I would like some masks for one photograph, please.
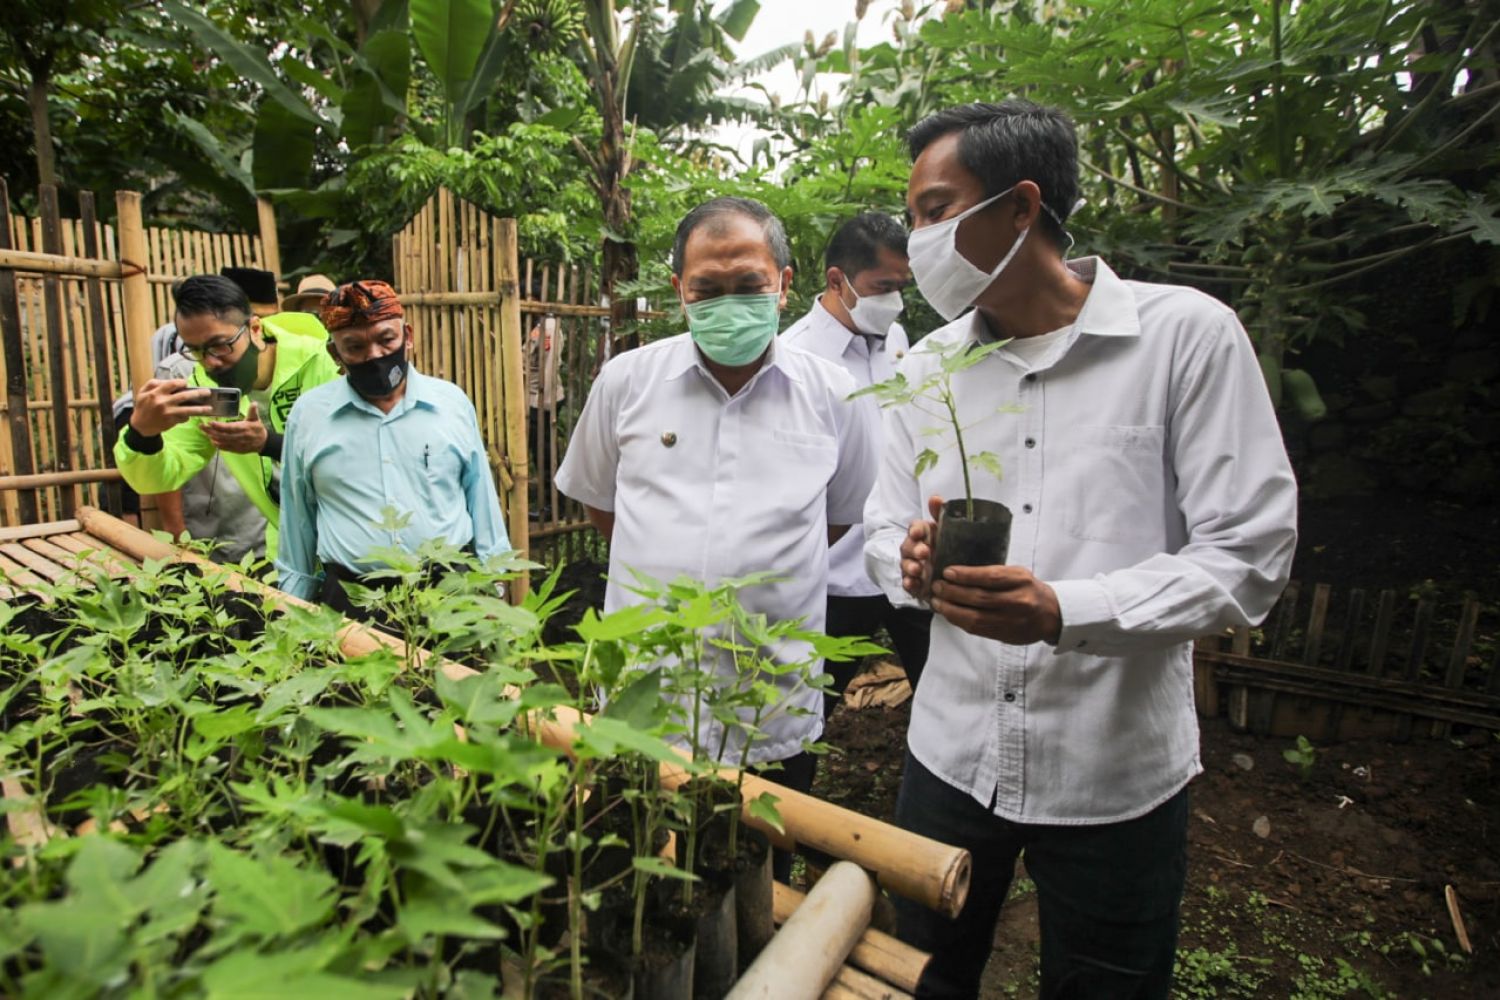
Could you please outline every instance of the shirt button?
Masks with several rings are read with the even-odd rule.
[[[1033,509],[1032,505],[1028,503],[1023,505],[1022,509],[1024,513],[1031,513]]]
[[[1007,702],[1013,702],[1016,700],[1016,696],[1014,692],[1006,692],[1004,695],[1004,700]]]
[[[1036,445],[1036,439],[1028,437],[1024,443],[1027,448],[1034,448]]]

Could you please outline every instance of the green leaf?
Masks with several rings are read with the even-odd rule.
[[[406,112],[405,98],[410,78],[410,44],[404,32],[383,31],[368,37],[355,62],[353,78],[340,106],[343,114],[342,134],[353,148],[375,142],[377,130],[391,125]]]
[[[422,899],[408,902],[401,907],[397,928],[411,945],[416,946],[427,936],[451,936],[484,940],[498,940],[505,937],[505,931],[500,927],[446,900]]]
[[[243,186],[247,194],[253,197],[256,192],[250,173],[243,168],[237,155],[233,154],[220,139],[201,123],[172,108],[167,108],[168,118],[179,128],[187,134],[220,173],[233,179]]]
[[[618,719],[600,716],[595,718],[586,726],[580,726],[577,731],[578,741],[603,756],[612,756],[621,749],[638,753],[656,761],[681,765],[685,763],[684,757],[662,739],[637,729]]]
[[[223,741],[253,729],[258,725],[254,708],[246,703],[225,710],[196,715],[192,719],[192,729],[206,740],[217,742]]]
[[[715,16],[724,32],[738,42],[742,42],[760,8],[759,0],[735,0],[726,9]]]
[[[238,75],[262,89],[267,97],[281,106],[292,115],[314,126],[328,124],[306,102],[280,79],[264,54],[243,44],[223,30],[205,14],[174,0],[164,0],[163,7],[174,20],[189,27],[203,45],[215,53]]]
[[[914,477],[920,477],[927,471],[936,466],[940,459],[939,453],[930,448],[925,448],[918,454],[914,469]]]
[[[234,851],[216,842],[209,842],[209,879],[216,892],[214,912],[217,917],[238,924],[248,934],[268,939],[291,937],[324,921],[331,915],[337,899],[336,884],[327,872],[302,867],[291,858],[273,854],[254,857]]]
[[[412,33],[424,59],[438,80],[449,103],[455,105],[459,103],[494,27],[495,15],[489,0],[411,0],[409,7]]]
[[[780,814],[775,805],[780,799],[768,791],[748,801],[747,808],[750,816],[763,822],[770,826],[779,833],[785,833],[784,824]]]
[[[636,870],[641,871],[654,876],[694,882],[699,881],[699,876],[682,868],[678,867],[659,857],[653,856],[637,856],[632,858],[632,867]]]
[[[664,722],[666,707],[661,697],[661,672],[653,669],[642,672],[623,689],[611,697],[602,715],[606,717],[616,719],[637,729],[648,730]]]

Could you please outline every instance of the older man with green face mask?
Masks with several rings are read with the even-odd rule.
[[[864,499],[873,480],[877,413],[867,400],[848,401],[856,383],[834,363],[773,341],[791,280],[790,253],[781,224],[763,205],[746,199],[719,198],[693,209],[678,226],[673,253],[673,279],[690,331],[623,354],[607,363],[593,386],[557,476],[558,489],[586,505],[591,521],[611,543],[607,611],[640,600],[627,587],[632,569],[666,581],[683,575],[710,583],[768,570],[781,579],[743,591],[742,603],[772,620],[805,618],[809,628],[823,628],[829,544],[860,519]],[[765,734],[751,751],[750,762],[783,761],[777,780],[804,789],[812,783],[812,759],[802,748],[821,734],[820,693],[782,677],[785,703],[806,712],[781,714],[761,727]],[[804,658],[797,648],[775,649],[772,654],[787,663]],[[730,732],[725,756],[735,760],[743,744]],[[736,669],[727,653],[714,668],[731,677]]]

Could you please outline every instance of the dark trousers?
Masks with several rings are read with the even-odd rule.
[[[932,774],[908,752],[897,807],[897,825],[972,853],[973,869],[966,905],[953,921],[917,903],[897,899],[900,938],[934,955],[918,985],[917,998],[972,998],[977,996],[983,970],[992,950],[997,921],[1012,879],[1016,860],[1024,852],[1027,873],[1037,886],[1041,949],[1041,997],[1045,1000],[1153,1000],[1169,996],[1186,870],[1187,789],[1138,819],[1103,825],[1065,826],[1018,824],[995,816],[989,809]]]
[[[750,770],[777,784],[795,791],[806,793],[810,791],[815,777],[818,757],[804,750],[795,756],[781,760],[778,767],[773,770],[754,766]],[[773,879],[786,884],[790,878],[793,856],[793,852],[773,847]]]
[[[889,634],[912,688],[916,688],[928,655],[932,612],[921,609],[895,607],[883,596],[854,597],[829,595],[827,599],[825,634],[836,637],[859,636],[874,637],[882,625]],[[833,685],[825,694],[825,718],[829,717],[861,665],[857,660],[845,663],[826,663],[825,668],[833,679]]]

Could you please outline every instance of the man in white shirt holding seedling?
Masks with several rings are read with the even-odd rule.
[[[905,227],[889,216],[871,211],[847,220],[836,229],[825,252],[825,290],[815,301],[812,309],[783,333],[780,341],[840,364],[861,388],[890,378],[909,348],[907,333],[896,320],[903,308],[902,290],[911,283]],[[873,636],[884,626],[913,688],[917,686],[928,651],[931,613],[923,608],[894,606],[870,578],[864,564],[862,527],[857,526],[830,549],[826,631],[830,636]],[[828,665],[834,680],[824,704],[826,716],[858,669],[858,661]]]
[[[594,526],[610,541],[610,573],[605,602],[607,612],[642,600],[630,590],[632,570],[666,582],[683,575],[708,584],[770,571],[779,579],[739,591],[745,609],[776,621],[804,618],[812,631],[822,629],[830,544],[858,522],[874,476],[876,410],[868,400],[849,400],[856,386],[842,367],[774,341],[792,275],[791,256],[782,224],[760,202],[720,197],[695,208],[679,223],[673,247],[673,279],[690,331],[619,355],[607,362],[593,385],[556,478],[558,490],[584,504]],[[822,734],[821,694],[790,673],[776,678],[787,706],[800,711],[775,715],[749,753],[749,763],[782,762],[774,780],[803,792],[812,784],[814,760],[802,747]],[[771,650],[778,663],[800,663],[807,655],[801,647]],[[712,669],[733,678],[733,657],[720,650]],[[731,734],[724,759],[737,761],[742,743]]]
[[[1013,519],[1004,564],[952,565],[932,578],[942,499],[963,498],[964,470],[943,420],[911,404],[889,408],[879,478],[864,515],[868,567],[890,597],[925,599],[935,613],[930,657],[913,709],[897,822],[909,829],[970,851],[975,865],[967,903],[955,921],[916,906],[901,906],[901,936],[933,955],[917,995],[972,998],[976,992],[1019,854],[1038,890],[1042,997],[1165,998],[1170,986],[1186,864],[1187,784],[1200,771],[1190,646],[1194,637],[1261,620],[1286,583],[1295,544],[1296,487],[1251,342],[1230,308],[1189,288],[1121,280],[1098,257],[1064,261],[1066,220],[1078,192],[1075,126],[1063,113],[1018,100],[949,108],[922,121],[910,132],[910,261],[919,290],[948,322],[908,355],[902,373],[918,385],[940,368],[947,346],[1007,342],[951,373],[951,389],[967,450],[993,460],[970,470],[975,496],[1007,506]]]

